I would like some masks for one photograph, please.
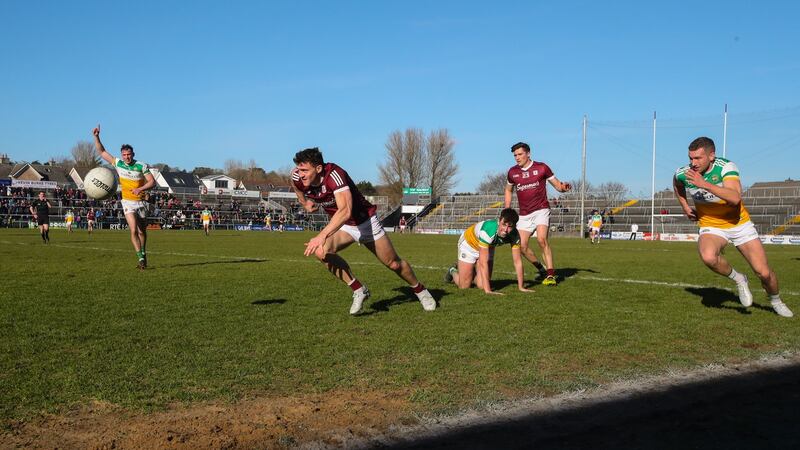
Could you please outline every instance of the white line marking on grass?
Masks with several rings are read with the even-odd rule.
[[[628,279],[577,275],[572,279],[583,280],[659,286],[678,288],[693,288],[697,289],[714,287],[737,293],[734,289],[720,286],[697,285],[693,284],[676,282],[668,282],[651,280]],[[148,254],[194,257],[203,257],[234,260],[253,260],[295,263],[317,263],[316,258],[310,257],[301,259],[287,258],[275,259],[255,257],[232,256],[158,251],[153,251]],[[120,249],[96,247],[79,246],[60,244],[48,244],[57,247],[77,249],[85,249],[101,251],[130,252],[130,249]],[[448,267],[433,266],[413,265],[412,268],[439,271],[445,271]],[[354,261],[349,263],[350,265],[371,266],[384,266],[381,263]],[[800,292],[786,290],[782,290],[780,294],[795,296],[800,296]],[[32,244],[18,242],[0,241],[4,243],[32,246]],[[504,271],[506,272],[496,271],[505,275],[516,275],[516,272]]]

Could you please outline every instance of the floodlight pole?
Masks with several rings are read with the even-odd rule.
[[[654,225],[655,211],[655,172],[656,150],[656,111],[654,111],[653,118],[653,135],[652,158],[652,174],[651,197],[651,239],[654,240],[655,238],[655,229]]]
[[[724,116],[723,137],[723,158],[727,157],[726,156],[727,142],[727,133],[728,113],[728,109],[727,104],[726,102],[724,109]]]
[[[580,237],[583,238],[585,231],[585,217],[584,217],[586,181],[586,147],[587,125],[587,116],[584,114],[582,130],[583,128],[582,145],[582,167],[581,190],[580,197],[581,195],[579,222],[580,220]]]

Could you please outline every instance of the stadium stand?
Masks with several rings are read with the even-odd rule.
[[[301,208],[290,186],[271,186],[269,192],[249,191],[239,182],[230,177],[220,174],[200,178],[185,172],[157,172],[158,187],[149,192],[150,223],[168,228],[200,228],[200,211],[207,207],[212,209],[214,227],[228,229],[244,225],[263,225],[267,213],[274,219],[285,214],[286,223],[316,230],[328,223],[328,216],[322,210],[309,214]],[[0,227],[28,227],[30,219],[29,204],[39,190],[44,190],[53,204],[51,222],[61,222],[68,208],[83,218],[90,207],[102,210],[99,222],[104,228],[117,227],[125,223],[118,198],[102,201],[89,200],[79,187],[88,168],[74,167],[68,171],[51,161],[46,164],[30,163],[11,163],[4,154],[0,157]],[[598,192],[587,193],[582,213],[579,193],[571,192],[551,199],[551,232],[576,236],[592,210],[599,210],[605,219],[604,231],[629,231],[631,224],[637,223],[641,232],[651,232],[651,213],[655,211],[655,233],[696,233],[697,225],[684,217],[679,204],[670,189],[655,194],[655,200],[612,198]],[[368,200],[377,206],[379,219],[387,226],[394,226],[403,215],[411,231],[459,232],[475,222],[497,217],[503,206],[503,195],[482,195],[456,194],[433,199],[428,195],[405,196],[401,205],[390,206],[386,196],[367,196]],[[787,180],[778,182],[758,182],[744,191],[743,199],[760,234],[800,235],[800,181]],[[47,189],[10,186],[11,180],[23,180],[49,183]],[[511,206],[518,207],[515,195]]]
[[[599,210],[605,219],[604,231],[629,231],[631,224],[637,223],[641,232],[651,232],[651,214],[655,210],[655,233],[697,233],[697,225],[685,217],[678,201],[671,189],[656,193],[654,202],[650,199],[633,199],[611,200],[596,192],[589,193],[584,201],[584,214],[580,214],[580,199],[576,193],[551,199],[551,232],[557,233],[574,234],[579,232],[582,223],[594,209]],[[775,234],[800,235],[800,181],[787,180],[782,182],[756,183],[743,192],[743,199],[759,234]],[[417,221],[417,228],[422,231],[431,230],[463,230],[473,222],[495,218],[503,206],[503,195],[456,195],[441,197],[425,216],[421,214]],[[512,202],[513,207],[517,206],[515,197]]]

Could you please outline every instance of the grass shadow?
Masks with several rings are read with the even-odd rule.
[[[740,375],[731,374],[656,386],[586,402],[573,401],[492,418],[474,419],[458,425],[414,429],[410,432],[363,447],[395,450],[468,449],[472,450],[519,449],[559,450],[568,449],[621,450],[667,450],[688,448],[707,449],[796,449],[800,441],[795,430],[796,403],[800,396],[800,365],[789,365],[781,368],[769,368]]]
[[[251,258],[247,259],[242,259],[222,261],[206,261],[190,263],[184,263],[169,265],[165,265],[161,267],[168,268],[186,267],[199,266],[211,265],[222,264],[233,264],[256,263],[267,262],[268,260],[264,259]]]
[[[580,272],[586,272],[596,274],[601,272],[590,269],[575,268],[569,267],[571,268],[563,268],[555,269],[555,275],[558,282],[562,282],[576,275]],[[530,287],[542,284],[544,277],[537,275],[535,279],[526,283],[526,287]]]
[[[710,308],[727,309],[733,310],[743,314],[751,314],[750,310],[741,305],[737,295],[730,291],[714,287],[700,288],[686,287],[685,291],[701,298],[701,304],[706,307]],[[767,311],[772,311],[772,308],[759,305],[755,303],[750,307]]]
[[[286,303],[288,301],[285,299],[266,299],[262,300],[256,300],[250,303],[253,305],[278,305]]]
[[[517,279],[493,279],[490,284],[492,288],[492,290],[497,291],[501,290],[511,285],[516,287],[517,283]]]
[[[392,289],[399,294],[390,298],[373,302],[369,307],[369,311],[362,312],[360,315],[370,315],[381,312],[388,312],[391,307],[402,304],[412,302],[420,303],[419,301],[411,288],[406,286]],[[442,298],[448,294],[447,292],[441,289],[428,289],[431,294],[437,302],[437,307],[439,307]]]

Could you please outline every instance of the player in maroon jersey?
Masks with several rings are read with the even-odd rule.
[[[329,216],[331,220],[318,234],[306,243],[305,256],[314,255],[324,264],[332,274],[350,286],[353,292],[353,301],[349,314],[359,314],[363,303],[370,295],[369,290],[353,275],[350,266],[336,253],[355,242],[365,246],[385,265],[410,285],[426,311],[436,310],[436,302],[429,292],[417,279],[410,264],[399,257],[375,214],[377,208],[365,199],[345,170],[333,163],[325,163],[319,148],[308,148],[297,153],[294,158],[295,168],[292,172],[293,186],[299,202],[309,213],[321,206]]]
[[[547,196],[547,189],[545,181],[550,183],[558,192],[566,192],[571,189],[571,185],[558,180],[547,164],[531,160],[529,145],[523,142],[519,142],[510,147],[517,164],[508,170],[505,194],[505,208],[510,207],[512,200],[512,191],[516,188],[520,212],[520,218],[517,226],[520,236],[522,253],[541,273],[542,267],[529,247],[528,242],[532,234],[536,232],[537,241],[542,251],[542,258],[546,266],[546,276],[542,283],[544,285],[557,285],[555,274],[552,253],[548,239],[550,208]]]

